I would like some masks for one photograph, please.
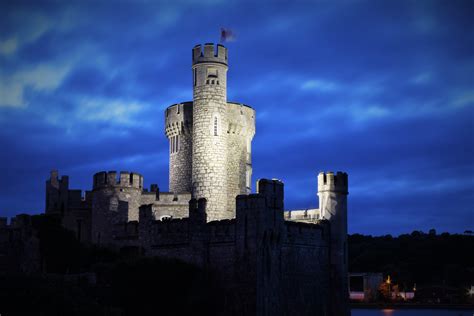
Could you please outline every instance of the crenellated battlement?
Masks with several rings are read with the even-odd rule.
[[[107,172],[104,171],[96,173],[93,177],[93,190],[109,187],[116,188],[132,188],[143,189],[143,177],[141,174],[132,172],[125,171],[121,171],[118,173],[115,171],[109,171]]]
[[[193,117],[193,110],[192,108],[193,102],[191,101],[170,105],[165,111],[165,133],[168,138],[173,136],[185,134],[186,135],[191,135],[192,131]]]
[[[320,172],[318,176],[318,192],[324,192],[331,191],[340,193],[344,194],[348,194],[348,177],[347,173],[338,171],[335,175],[332,171],[327,172]]]
[[[215,45],[212,43],[207,43],[203,46],[199,44],[194,47],[192,51],[192,61],[193,65],[204,63],[217,63],[222,64],[228,66],[228,55],[227,48],[220,44]]]
[[[268,179],[261,179],[257,181],[257,190],[258,194],[265,196],[267,200],[267,206],[274,209],[279,209],[283,210],[284,192],[284,185],[282,181],[275,179],[270,180]],[[281,217],[283,220],[283,212]]]
[[[255,110],[251,107],[247,105],[241,103],[231,102],[227,102],[228,134],[233,135],[231,134],[240,135],[252,138],[255,134]]]

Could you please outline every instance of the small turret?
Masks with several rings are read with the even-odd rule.
[[[109,172],[102,171],[94,174],[93,179],[93,188],[94,190],[106,187],[115,188],[119,188],[121,187],[126,188],[130,188],[143,189],[143,178],[141,174],[130,172],[124,171],[120,171],[117,178],[117,171],[107,171]]]
[[[330,261],[332,294],[330,306],[333,315],[339,315],[343,316],[350,315],[348,301],[349,297],[348,286],[347,239],[347,206],[348,184],[348,173],[338,172],[335,176],[333,172],[321,172],[318,176],[318,186],[319,206],[322,218],[330,221]]]
[[[343,172],[338,172],[335,176],[333,172],[330,171],[326,173],[320,172],[318,176],[318,192],[329,192],[327,191],[337,192],[343,194],[348,194],[348,177],[347,173]]]
[[[112,229],[115,224],[125,221],[135,221],[139,219],[139,210],[143,188],[143,176],[137,173],[122,171],[118,173],[115,171],[101,172],[94,174],[93,179],[92,204],[92,242],[99,244],[104,244],[112,243],[114,234]]]
[[[50,178],[46,182],[46,196],[45,203],[46,201],[45,213],[59,215],[63,216],[69,207],[69,176],[63,176],[60,178],[57,170],[52,170],[50,174]]]

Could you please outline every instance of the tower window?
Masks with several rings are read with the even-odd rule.
[[[210,68],[212,67],[208,68],[207,69],[207,78],[217,78],[218,76],[218,72],[216,68]]]
[[[195,87],[197,84],[197,72],[195,68],[193,71],[193,83]]]
[[[209,80],[206,80],[206,84],[209,84]]]
[[[214,119],[214,136],[218,136],[218,120],[216,116]]]
[[[171,153],[175,153],[178,152],[179,148],[179,135],[174,135],[176,136],[172,136],[170,140],[170,151]]]

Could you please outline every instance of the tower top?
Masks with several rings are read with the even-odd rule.
[[[347,173],[338,171],[335,175],[332,171],[327,172],[320,172],[318,176],[318,193],[327,192],[332,191],[330,192],[335,192],[344,194],[348,195],[348,177]]]
[[[206,63],[215,63],[222,64],[226,66],[228,65],[228,59],[227,48],[220,44],[215,45],[212,43],[206,43],[203,47],[199,44],[194,47],[192,51],[192,60],[193,66],[197,64]]]

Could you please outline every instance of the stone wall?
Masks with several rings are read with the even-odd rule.
[[[185,103],[175,104],[167,108],[165,112],[165,132],[169,142],[169,191],[177,193],[191,192],[192,186],[191,177],[192,179],[192,133],[193,115],[192,102],[183,102]]]
[[[235,213],[235,199],[237,195],[243,194],[247,194],[251,192],[251,175],[252,171],[251,164],[251,142],[255,133],[255,111],[250,107],[239,103],[227,102],[229,127],[228,130],[228,149],[227,172],[228,177],[227,198],[228,204],[227,208],[231,210]]]
[[[143,178],[139,173],[120,172],[118,177],[115,171],[96,173],[94,176],[92,198],[92,221],[91,238],[94,243],[108,245],[113,243],[113,228],[116,223],[138,220],[138,209],[141,204],[141,196],[143,188]]]
[[[39,273],[41,270],[41,260],[39,238],[37,237],[38,231],[32,226],[32,216],[25,214],[20,214],[12,217],[9,226],[5,217],[0,217],[0,276],[21,273],[29,274],[32,273]]]
[[[46,200],[45,212],[46,214],[59,217],[64,227],[74,232],[77,238],[84,242],[89,242],[91,239],[91,215],[92,195],[90,191],[86,191],[83,195],[83,190],[73,190],[69,189],[69,176],[63,176],[59,178],[57,169],[56,170],[51,171],[50,179],[46,180]]]
[[[189,218],[158,220],[153,210],[154,204],[142,206],[140,210],[139,229],[140,243],[147,255],[180,259],[217,272],[221,281],[229,286],[229,300],[239,300],[239,313],[265,315],[304,314],[322,314],[333,315],[329,309],[327,289],[329,285],[329,258],[330,226],[329,221],[320,221],[316,224],[285,221],[283,217],[283,184],[276,180],[259,180],[258,185],[258,194],[240,195],[237,199],[237,215],[235,219],[214,221],[207,222],[207,203],[203,198],[198,201],[192,199],[189,203]]]
[[[326,174],[326,181],[323,173],[319,178],[319,195],[336,194],[337,204],[323,198],[321,208],[332,215],[329,219],[310,222],[304,222],[286,215],[289,220],[285,220],[283,183],[277,180],[259,180],[257,184],[257,194],[239,195],[236,201],[236,217],[231,219],[210,220],[207,199],[191,199],[191,193],[181,193],[159,192],[157,185],[151,185],[150,191],[143,190],[143,179],[140,175],[122,172],[118,179],[115,172],[95,174],[93,191],[82,200],[91,201],[91,222],[93,242],[121,249],[134,249],[149,256],[157,256],[182,260],[215,272],[224,288],[225,296],[233,310],[229,314],[287,315],[292,314],[306,315],[310,314],[335,316],[344,315],[348,305],[335,305],[335,303],[345,304],[343,298],[335,299],[334,295],[344,295],[344,274],[345,264],[340,254],[344,254],[343,236],[338,233],[341,218],[334,215],[344,214],[346,205],[342,202],[347,183],[346,174],[336,175]],[[69,196],[72,206],[80,206],[78,199],[82,193],[71,190]],[[138,221],[128,218],[133,206],[139,209]],[[72,224],[81,217],[77,210],[66,214],[71,214]]]

